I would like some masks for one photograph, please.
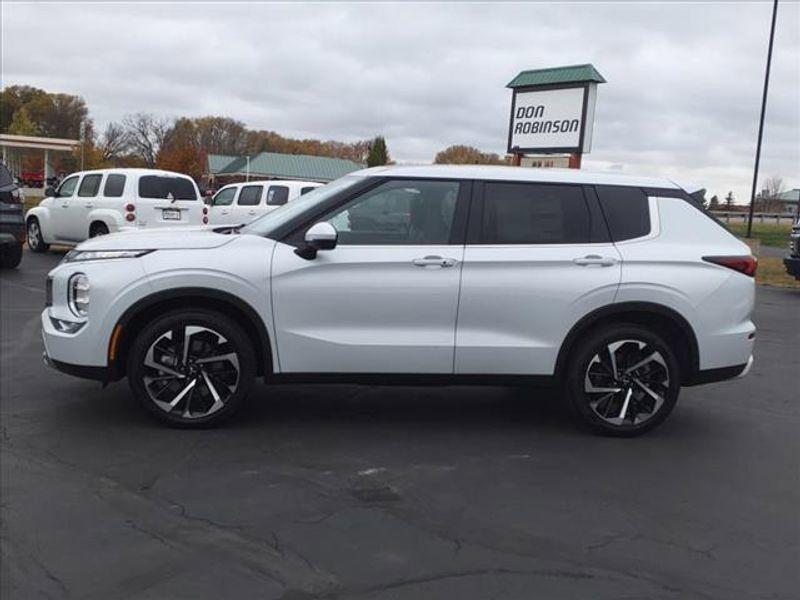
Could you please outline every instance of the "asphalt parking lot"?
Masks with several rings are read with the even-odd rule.
[[[756,363],[748,378],[684,390],[675,413],[660,429],[634,440],[598,438],[576,429],[558,407],[557,393],[508,388],[305,386],[257,386],[250,409],[222,430],[174,431],[156,423],[134,404],[124,381],[107,387],[62,375],[42,366],[39,316],[44,298],[44,274],[61,259],[58,254],[34,255],[26,251],[20,270],[0,274],[2,353],[0,379],[2,431],[2,598],[264,598],[475,599],[648,598],[798,598],[800,574],[800,293],[768,288],[758,289]]]

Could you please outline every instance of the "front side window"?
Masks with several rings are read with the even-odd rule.
[[[260,202],[263,190],[263,186],[258,185],[242,186],[237,203],[239,206],[257,206]]]
[[[236,187],[229,187],[221,190],[215,195],[212,201],[212,206],[227,206],[231,205],[233,201],[236,194]]]
[[[459,190],[459,183],[451,181],[415,180],[393,180],[385,183],[363,194],[339,208],[325,218],[337,229],[339,245],[442,245],[449,244]]]
[[[113,173],[108,175],[104,187],[103,195],[106,197],[121,197],[123,194],[126,180],[126,176],[121,174]]]
[[[189,179],[182,177],[178,177],[154,175],[146,175],[139,178],[139,194],[140,198],[183,200],[197,200],[197,193],[193,182]]]
[[[272,206],[280,206],[288,203],[289,187],[273,185],[269,187],[267,195],[267,205]]]
[[[79,177],[75,176],[65,179],[58,189],[56,193],[56,197],[68,197],[72,196],[78,183]]]
[[[591,217],[581,186],[490,182],[485,184],[481,239],[483,244],[570,244],[589,243],[591,239]]]
[[[651,230],[648,197],[642,189],[636,187],[616,186],[595,186],[600,204],[608,224],[613,242],[647,236]]]

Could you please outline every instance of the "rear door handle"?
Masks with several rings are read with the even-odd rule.
[[[257,214],[255,213],[257,212],[253,209],[252,209],[248,211],[248,214],[253,215]]]
[[[422,258],[416,258],[412,261],[415,266],[423,267],[430,266],[438,266],[443,268],[455,266],[456,260],[452,258],[446,258],[435,255],[429,255]]]
[[[605,267],[614,265],[619,261],[615,258],[591,254],[583,257],[573,259],[573,263],[580,266],[589,266],[593,265]]]

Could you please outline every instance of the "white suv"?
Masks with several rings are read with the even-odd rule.
[[[222,187],[214,196],[211,203],[210,216],[210,225],[239,225],[246,224],[267,213],[323,185],[319,183],[306,181],[272,180],[270,181],[256,181],[232,184]]]
[[[674,407],[680,387],[742,376],[752,363],[755,260],[747,247],[699,208],[683,189],[668,180],[580,172],[502,167],[430,166],[375,168],[354,173],[310,193],[244,227],[188,232],[180,237],[153,232],[105,236],[79,245],[48,275],[48,304],[42,315],[46,362],[68,373],[109,382],[127,376],[134,394],[152,414],[176,426],[206,426],[223,420],[242,404],[258,375],[270,382],[478,383],[482,384],[559,382],[576,416],[596,431],[633,436],[660,424]]]
[[[105,169],[74,173],[64,179],[57,189],[47,189],[47,198],[26,213],[27,243],[33,252],[46,252],[50,244],[73,245],[92,237],[120,231],[171,226],[201,225],[208,222],[208,210],[201,201],[197,185],[190,177],[174,172],[146,169]]]

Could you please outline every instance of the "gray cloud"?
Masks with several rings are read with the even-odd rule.
[[[749,193],[771,4],[767,3],[704,4],[700,3],[490,4],[54,4],[3,4],[3,85],[23,83],[84,96],[99,127],[136,110],[167,116],[221,114],[243,120],[249,127],[273,129],[287,135],[353,140],[381,133],[387,136],[392,155],[400,161],[429,162],[440,148],[460,142],[504,153],[510,96],[504,85],[521,69],[591,61],[609,81],[600,87],[592,153],[585,158],[586,167],[665,175],[699,182],[721,196],[730,189],[744,203]],[[781,174],[789,185],[800,186],[800,4],[784,2],[780,9],[762,164],[762,175]],[[31,36],[32,27],[46,35]]]

